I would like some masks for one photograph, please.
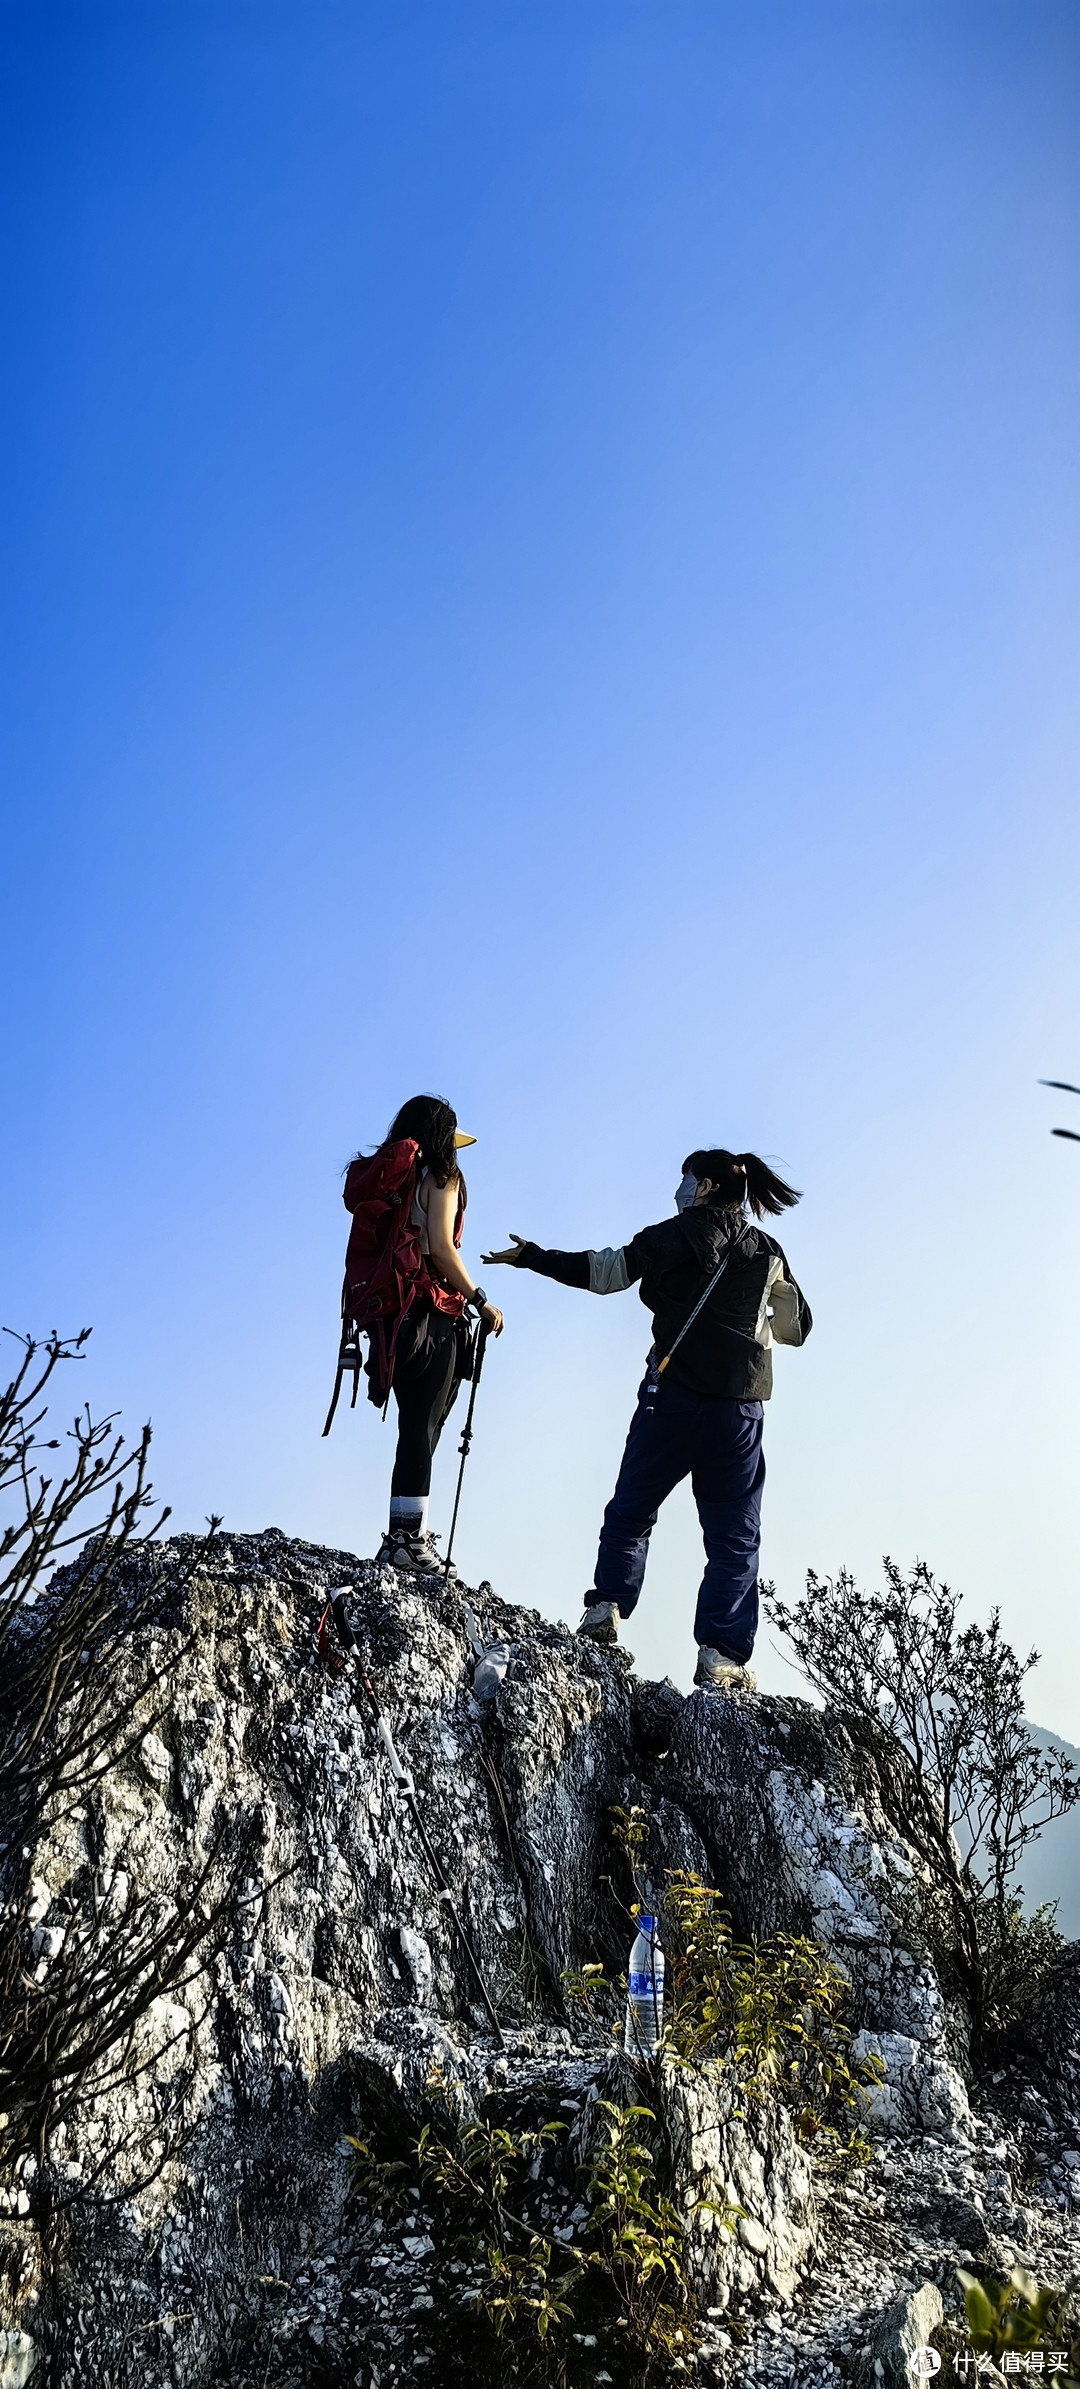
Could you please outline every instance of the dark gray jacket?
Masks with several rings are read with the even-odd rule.
[[[772,1342],[801,1345],[812,1329],[811,1313],[776,1240],[752,1223],[708,1302],[676,1351],[666,1375],[702,1395],[747,1400],[768,1400],[772,1389]],[[667,1354],[726,1251],[746,1223],[739,1213],[702,1204],[640,1231],[625,1247],[572,1253],[546,1250],[530,1242],[524,1246],[519,1264],[566,1284],[606,1295],[639,1283],[640,1298],[653,1315],[653,1349],[658,1360]]]

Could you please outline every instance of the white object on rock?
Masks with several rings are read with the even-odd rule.
[[[474,1670],[473,1679],[473,1694],[479,1701],[487,1701],[493,1698],[506,1675],[511,1653],[509,1644],[504,1640],[495,1640],[486,1647]]]
[[[474,1696],[481,1702],[491,1700],[505,1677],[511,1654],[511,1645],[501,1638],[487,1640],[478,1616],[468,1601],[462,1598],[462,1606],[467,1638],[477,1663],[473,1673],[472,1686]]]
[[[656,1935],[655,1917],[642,1912],[638,1919],[639,1929],[630,1953],[627,2006],[624,2036],[624,2051],[631,2055],[648,2055],[655,2051],[663,2030],[664,1955]]]
[[[462,1598],[461,1606],[465,1622],[466,1635],[475,1657],[479,1660],[484,1656],[485,1640],[479,1619],[467,1599]]]

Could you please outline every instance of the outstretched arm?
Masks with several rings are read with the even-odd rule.
[[[507,1249],[480,1255],[482,1266],[500,1265],[521,1266],[529,1266],[525,1259],[526,1252],[530,1249],[527,1241],[512,1232],[510,1245]]]
[[[640,1262],[636,1267],[629,1261],[627,1248],[610,1248],[572,1252],[544,1248],[513,1233],[510,1246],[504,1250],[480,1256],[484,1266],[501,1264],[526,1268],[569,1286],[602,1294],[626,1289],[641,1272]]]

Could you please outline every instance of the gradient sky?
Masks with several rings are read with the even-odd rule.
[[[767,1436],[764,1566],[791,1596],[806,1570],[922,1557],[1043,1653],[1031,1713],[1080,1743],[1078,1149],[1048,1135],[1080,1114],[1038,1077],[1080,1078],[1077,936],[1080,24],[1074,0],[660,0],[140,5],[3,8],[4,987],[3,1318],[16,1328],[95,1328],[81,1390],[155,1430],[155,1480],[184,1525],[210,1512],[371,1552],[383,1524],[392,1435],[367,1408],[319,1439],[333,1368],[345,1228],[339,1173],[412,1091],[444,1091],[473,1132],[466,1258],[513,1229],[568,1246],[615,1243],[668,1210],[686,1149],[711,1140],[767,1153],[807,1191],[783,1238],[817,1317],[807,1349],[779,1355]],[[648,1338],[636,1295],[604,1303],[507,1274],[507,1331],[484,1376],[458,1550],[465,1570],[554,1615],[576,1618]],[[664,1513],[631,1643],[643,1668],[689,1681],[699,1536],[687,1492]],[[437,1459],[432,1523],[448,1525],[457,1434]],[[793,1686],[765,1635],[762,1681]]]

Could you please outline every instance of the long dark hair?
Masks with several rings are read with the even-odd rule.
[[[453,1179],[459,1179],[464,1197],[464,1185],[457,1160],[454,1139],[457,1123],[457,1115],[446,1099],[424,1093],[409,1099],[399,1110],[390,1125],[385,1143],[392,1143],[409,1137],[419,1145],[419,1167],[429,1170],[439,1186],[444,1187]]]
[[[708,1205],[741,1210],[745,1202],[759,1219],[767,1212],[775,1215],[799,1201],[800,1194],[776,1175],[761,1158],[751,1153],[734,1154],[724,1149],[699,1149],[687,1157],[683,1164],[683,1172],[699,1180],[711,1180],[711,1192],[707,1199]]]

